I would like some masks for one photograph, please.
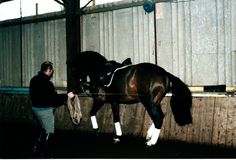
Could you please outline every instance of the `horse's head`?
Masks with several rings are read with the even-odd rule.
[[[84,87],[86,87],[88,83],[87,81],[87,77],[91,78],[90,79],[90,85],[96,85],[96,84],[99,80],[99,76],[102,72],[103,74],[105,69],[106,69],[106,65],[105,65],[107,61],[106,58],[97,52],[91,51],[85,51],[78,54],[73,54],[67,61],[67,65],[69,73],[70,74],[72,79],[70,83],[72,83],[73,87],[73,91],[74,90],[77,92],[84,92]]]

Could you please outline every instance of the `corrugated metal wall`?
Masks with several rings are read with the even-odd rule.
[[[20,41],[20,29],[17,25],[12,27],[5,28],[1,28],[0,33],[0,86],[4,86],[19,87],[21,84],[21,70]]]
[[[180,78],[190,85],[210,85],[225,84],[228,86],[236,86],[236,80],[236,0],[187,0],[185,1],[178,1],[156,4],[156,16],[154,13],[146,14],[141,6],[89,14],[82,16],[82,50],[94,50],[99,52],[109,59],[114,59],[120,62],[129,57],[132,59],[133,63],[147,62],[156,63]],[[66,81],[66,46],[65,23],[64,19],[42,22],[22,25],[22,47],[20,44],[20,26],[15,26],[0,28],[0,56],[1,60],[0,77],[0,86],[27,87],[29,83],[29,79],[39,70],[40,63],[45,60],[51,60],[56,66],[56,72],[53,80],[57,87],[63,87]],[[112,6],[118,5],[120,3],[114,3]],[[155,44],[157,48],[157,52],[155,54]],[[131,0],[124,2],[131,3]],[[21,53],[20,48],[23,48]],[[22,66],[20,65],[22,60]]]
[[[65,19],[60,19],[62,20],[58,20],[29,24],[23,25],[22,30],[22,49],[23,77],[23,86],[28,86],[31,77],[36,74],[40,70],[40,66],[42,62],[46,60],[50,60],[54,64],[55,72],[53,79],[55,86],[62,87],[67,80],[66,71],[66,49]]]
[[[154,49],[155,45],[154,40],[154,22],[153,13],[146,15],[141,5],[140,7],[135,7],[117,10],[106,12],[91,14],[83,16],[82,35],[83,35],[82,42],[82,50],[93,50],[97,51],[102,54],[109,59],[114,59],[120,62],[129,57],[132,59],[133,63],[146,62],[150,62],[155,63],[155,58]]]
[[[30,78],[39,72],[41,63],[46,60],[49,60],[54,63],[55,71],[54,78],[52,79],[56,87],[65,87],[65,82],[67,81],[66,70],[66,45],[65,22],[64,18],[59,20],[57,20],[35,23],[25,24],[21,26],[5,27],[1,28],[0,33],[0,53],[1,60],[0,75],[0,86],[5,87],[28,87],[29,85]],[[20,35],[23,37],[21,41]]]
[[[156,22],[154,21],[154,13],[146,14],[141,6],[87,15],[83,17],[83,50],[95,50],[103,54],[110,59],[114,59],[121,61],[127,57],[131,57],[133,63],[148,62],[155,63],[155,44],[157,45],[157,64],[179,77],[190,85],[212,85],[225,84],[229,86],[236,86],[236,24],[235,20],[236,14],[236,2],[233,0],[196,0],[192,1],[189,0],[185,1],[176,1],[172,3],[156,3]],[[156,23],[156,44],[155,42],[154,23]]]
[[[157,21],[157,30],[158,64],[164,67],[182,79],[189,84],[194,85],[212,85],[223,84],[235,86],[236,84],[236,24],[235,20],[236,16],[236,2],[233,0],[196,0],[192,1],[188,1],[176,3],[165,3],[157,4],[157,10],[159,10],[156,15]]]

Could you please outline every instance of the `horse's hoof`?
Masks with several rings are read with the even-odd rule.
[[[151,148],[153,146],[150,146],[146,144],[145,143],[145,148]]]
[[[154,146],[156,144],[153,144],[149,141],[147,141],[146,144],[146,148],[148,148]]]
[[[113,143],[116,144],[120,142],[120,139],[118,138],[113,138]]]

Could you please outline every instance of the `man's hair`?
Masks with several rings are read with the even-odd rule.
[[[42,63],[41,66],[41,71],[43,72],[47,70],[48,69],[53,69],[53,63],[49,61],[46,61]]]

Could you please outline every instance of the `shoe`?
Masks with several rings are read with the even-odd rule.
[[[53,133],[45,133],[45,131],[43,131],[40,135],[35,145],[34,144],[33,152],[38,156],[41,158],[44,158],[49,156],[50,158],[49,154],[50,156],[50,146],[52,141],[53,135]]]

